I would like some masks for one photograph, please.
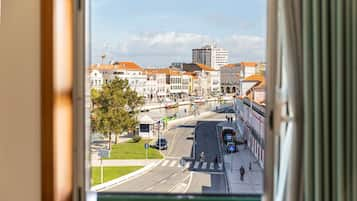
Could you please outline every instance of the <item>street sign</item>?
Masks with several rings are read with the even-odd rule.
[[[98,153],[99,157],[104,158],[110,158],[110,150],[104,149],[100,149]]]
[[[230,152],[234,152],[235,150],[235,146],[233,145],[229,145],[228,149]]]
[[[145,151],[146,161],[148,158],[148,154],[149,144],[147,143],[144,144]]]

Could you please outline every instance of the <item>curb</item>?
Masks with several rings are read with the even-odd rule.
[[[196,117],[200,117],[201,118],[207,116],[212,115],[215,113],[212,111],[206,111],[208,112],[204,112],[197,116],[192,115],[177,119],[173,120],[168,122],[168,124],[167,128],[169,129],[174,125],[172,124],[176,124],[181,121],[187,121],[192,119]]]
[[[232,190],[231,184],[228,179],[226,170],[227,172],[225,161],[224,153],[222,151],[222,145],[220,137],[219,138],[220,133],[218,133],[218,123],[216,126],[216,135],[219,148],[220,153],[222,158],[222,161],[224,169],[224,175],[226,183],[226,190],[229,195],[231,192],[231,188]]]
[[[138,177],[146,173],[154,168],[161,163],[163,159],[160,160],[154,163],[152,163],[136,171],[123,176],[98,185],[91,187],[90,191],[95,191],[97,192],[105,190],[115,185],[119,185],[126,182]]]

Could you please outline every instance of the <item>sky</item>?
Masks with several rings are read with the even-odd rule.
[[[144,67],[167,67],[173,62],[192,62],[192,48],[199,48],[205,45],[214,43],[219,47],[229,50],[229,63],[235,63],[243,61],[265,61],[266,15],[267,0],[91,0],[91,17],[90,21],[91,33],[91,55],[92,63],[101,63],[101,55],[106,54],[106,63],[111,60],[118,61],[132,61]]]

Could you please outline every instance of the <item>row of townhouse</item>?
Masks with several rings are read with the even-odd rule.
[[[89,79],[90,87],[93,88],[100,89],[103,84],[107,83],[116,77],[128,80],[130,87],[136,91],[140,95],[145,97],[149,100],[162,100],[166,97],[175,98],[184,98],[190,96],[206,96],[216,94],[220,92],[220,72],[202,64],[182,64],[180,68],[174,67],[149,69],[145,69],[132,62],[117,62],[112,64],[98,64],[90,66],[89,71]]]
[[[255,156],[259,164],[263,167],[264,163],[264,150],[265,138],[264,134],[265,128],[265,107],[266,93],[265,89],[266,83],[264,73],[260,72],[253,68],[245,68],[243,73],[240,80],[239,94],[235,97],[234,107],[236,118],[236,123],[240,134],[247,142],[249,148]],[[264,71],[263,67],[258,66],[255,68],[260,68],[260,71]]]
[[[265,107],[255,102],[248,98],[237,97],[235,100],[234,108],[236,112],[236,122],[238,129],[238,131],[243,138],[243,139],[247,141],[248,148],[249,148],[256,158],[259,165],[262,167],[264,166],[264,153],[265,137],[264,133],[265,125]]]

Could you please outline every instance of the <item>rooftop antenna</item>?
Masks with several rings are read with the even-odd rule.
[[[104,43],[104,49],[103,47],[104,51],[105,52],[101,55],[102,63],[103,65],[105,63],[105,59],[108,58],[110,59],[110,55],[109,51],[110,53],[109,48],[110,48],[108,44],[109,43]],[[110,63],[110,60],[109,61]]]
[[[102,62],[100,63],[104,64],[104,61],[106,57],[106,54],[105,53],[101,55]]]
[[[216,45],[216,41],[214,39],[211,43],[211,44],[215,49]]]
[[[111,46],[107,45],[108,59],[110,63],[114,63],[115,62],[113,58],[113,50]]]

